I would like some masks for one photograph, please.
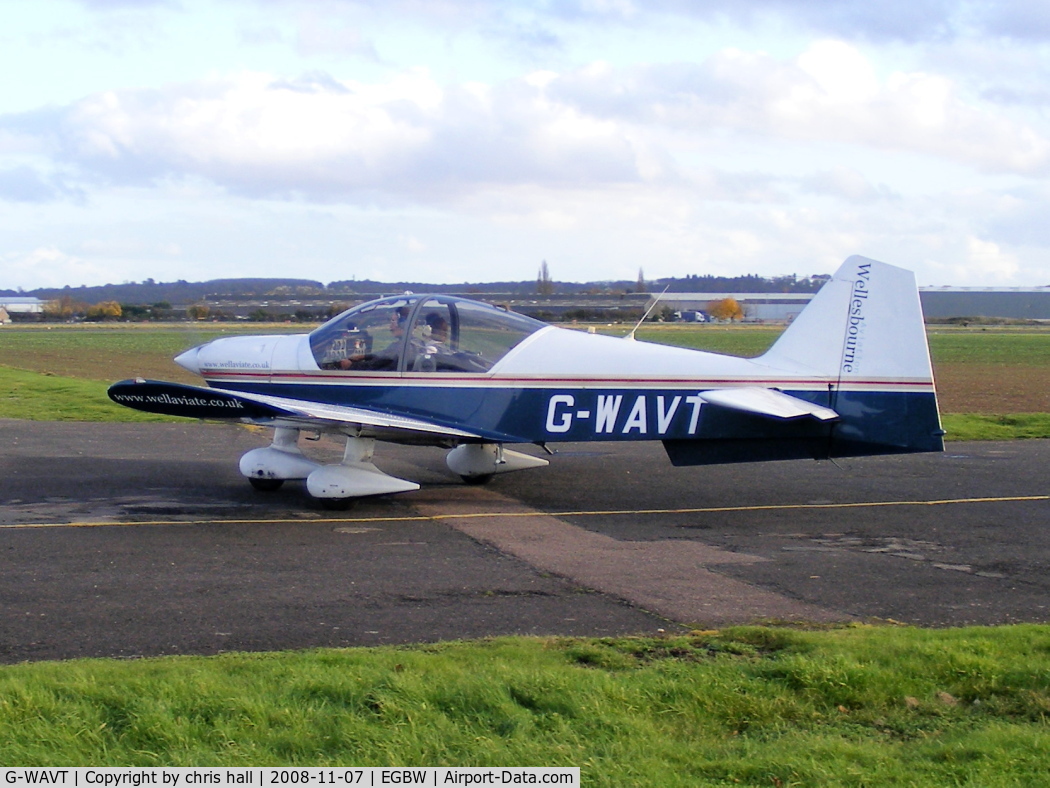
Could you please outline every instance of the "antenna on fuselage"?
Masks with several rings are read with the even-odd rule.
[[[638,329],[646,319],[658,303],[662,297],[668,290],[670,285],[668,284],[661,293],[660,295],[655,297],[652,303],[635,326],[624,338],[625,340],[634,341],[636,340],[635,334]]]

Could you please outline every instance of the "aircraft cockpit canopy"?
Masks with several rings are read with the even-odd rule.
[[[484,373],[528,336],[547,325],[543,322],[484,303],[448,296],[420,296],[407,294],[361,304],[331,319],[309,335],[310,344],[316,363],[321,369],[351,372],[431,372]]]

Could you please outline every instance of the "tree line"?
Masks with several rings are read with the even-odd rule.
[[[647,283],[641,268],[636,281],[602,281],[582,283],[555,281],[546,260],[542,261],[535,281],[511,281],[438,285],[422,282],[382,282],[370,280],[341,280],[326,284],[314,280],[279,278],[232,278],[193,282],[182,280],[171,282],[144,281],[88,287],[43,288],[31,291],[0,291],[7,295],[35,296],[45,302],[43,319],[53,321],[79,320],[96,321],[118,320],[139,321],[166,320],[233,320],[235,315],[225,312],[215,302],[266,299],[272,303],[267,309],[262,306],[236,319],[268,321],[273,319],[311,322],[339,312],[353,302],[380,295],[410,291],[480,296],[493,295],[551,298],[582,295],[611,296],[648,292],[690,293],[733,292],[766,293],[815,293],[830,276],[822,275],[803,277],[792,275],[768,278],[755,275],[732,277],[697,275],[663,278]],[[294,305],[298,301],[314,301],[310,308]],[[327,300],[329,306],[317,305]]]

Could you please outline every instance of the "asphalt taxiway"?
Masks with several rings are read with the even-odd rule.
[[[423,483],[419,492],[362,501],[345,514],[324,511],[294,482],[271,494],[255,493],[236,472],[239,453],[267,442],[266,432],[213,424],[111,425],[0,420],[0,661],[406,643],[515,633],[585,635],[655,632],[765,620],[835,621],[885,619],[934,626],[1050,621],[1050,482],[1050,441],[951,444],[945,454],[672,469],[658,443],[564,444],[547,469],[509,474],[482,488],[465,486],[445,468],[440,450],[380,445],[376,460],[384,471]],[[331,461],[338,457],[338,446],[322,441],[306,448]]]

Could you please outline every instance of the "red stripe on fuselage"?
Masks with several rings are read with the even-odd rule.
[[[824,390],[831,384],[838,390],[848,390],[854,387],[910,387],[933,390],[933,381],[909,379],[877,379],[840,381],[831,379],[769,378],[642,378],[584,377],[499,377],[427,373],[416,375],[363,375],[359,373],[325,373],[279,372],[270,373],[217,371],[205,370],[201,375],[210,385],[227,381],[251,381],[286,384],[357,385],[367,386],[462,385],[479,388],[504,388],[515,385],[529,388],[548,387],[578,387],[583,388],[606,387],[653,388],[734,387],[747,386],[807,388],[817,388]]]

